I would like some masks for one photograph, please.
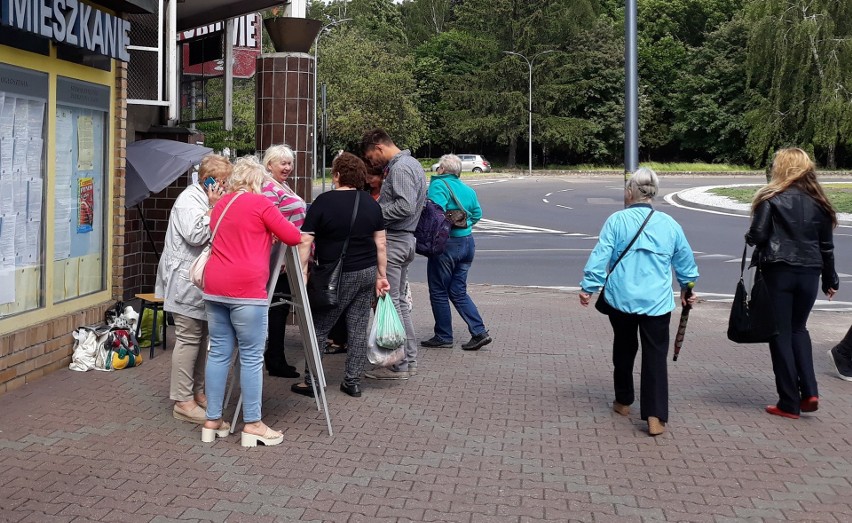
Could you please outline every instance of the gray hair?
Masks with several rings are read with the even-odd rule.
[[[651,168],[643,167],[637,170],[629,179],[626,184],[625,189],[630,194],[632,201],[642,201],[651,200],[657,195],[659,186],[659,179],[657,174]]]
[[[287,144],[282,144],[280,145],[274,145],[269,147],[266,151],[263,157],[262,164],[266,169],[271,162],[282,160],[288,160],[293,163],[295,159],[295,155],[292,149]]]
[[[459,157],[453,154],[446,154],[441,157],[439,161],[439,167],[443,168],[444,172],[458,176],[461,172],[462,168],[462,163]]]

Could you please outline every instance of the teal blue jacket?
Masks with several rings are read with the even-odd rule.
[[[427,197],[446,211],[460,208],[455,203],[450,193],[449,186],[467,214],[468,227],[464,228],[453,228],[450,233],[450,237],[461,237],[470,235],[472,226],[476,224],[482,217],[482,210],[475,191],[460,180],[456,175],[451,174],[431,175]]]
[[[682,290],[688,283],[696,281],[699,275],[692,250],[679,224],[668,215],[660,211],[656,211],[630,250],[621,260],[606,282],[606,298],[608,303],[622,312],[652,316],[660,316],[672,311],[675,307],[672,285],[672,267]],[[584,277],[580,284],[583,291],[589,293],[597,292],[603,286],[608,270],[631,240],[651,210],[651,206],[647,204],[635,204],[625,209],[614,213],[606,221],[600,233],[598,242],[591,253],[584,270]]]

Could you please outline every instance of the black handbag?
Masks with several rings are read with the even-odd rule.
[[[757,266],[750,296],[746,290],[743,278],[747,248],[747,244],[744,249],[741,265],[741,274],[736,289],[728,324],[727,336],[729,340],[738,343],[766,343],[778,334],[778,330],[772,301],[759,263]]]
[[[357,216],[361,191],[355,190],[355,200],[349,230],[340,257],[333,262],[322,264],[315,263],[311,265],[308,281],[306,288],[311,308],[316,309],[332,308],[338,305],[339,299],[339,289],[342,273],[342,268],[353,226]]]
[[[458,208],[458,209],[449,210],[444,213],[453,228],[467,228],[467,214],[463,207],[455,195],[449,184],[445,180],[441,180],[447,187],[454,202]]]
[[[654,211],[652,208],[651,210],[632,239],[608,272],[604,284],[601,288],[598,298],[595,303],[595,309],[601,313],[606,315],[610,315],[617,310],[608,303],[605,298],[605,288],[609,277],[619,263],[635,242],[645,227]]]

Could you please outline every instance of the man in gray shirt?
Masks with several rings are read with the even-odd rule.
[[[391,287],[390,295],[406,331],[405,360],[390,368],[377,368],[364,374],[368,378],[388,380],[404,380],[417,373],[417,344],[409,307],[404,294],[407,283],[408,268],[415,256],[415,244],[414,233],[427,195],[427,184],[424,169],[408,150],[400,150],[384,130],[374,129],[364,134],[361,145],[363,156],[373,165],[387,167],[387,175],[382,186],[378,202],[381,207],[386,228],[387,246],[387,277]]]

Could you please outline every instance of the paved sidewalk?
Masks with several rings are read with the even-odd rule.
[[[456,348],[423,350],[418,376],[406,382],[365,382],[363,398],[350,398],[339,391],[344,355],[325,358],[334,437],[326,435],[324,420],[310,399],[289,393],[290,379],[266,378],[264,393],[264,420],[286,433],[282,446],[241,449],[238,435],[202,445],[198,427],[172,418],[168,391],[169,351],[138,368],[109,373],[60,371],[0,397],[0,521],[331,521],[336,522],[429,521],[474,522],[567,521],[741,521],[745,520],[850,521],[852,505],[852,384],[832,377],[824,352],[844,335],[850,315],[817,311],[810,322],[821,398],[820,411],[794,421],[766,415],[762,407],[776,399],[767,345],[733,345],[724,337],[728,305],[701,303],[693,312],[681,358],[670,365],[671,415],[667,433],[655,439],[646,435],[637,410],[627,419],[611,413],[610,329],[604,316],[579,306],[575,294],[544,289],[474,286],[471,290],[496,341],[479,352],[462,352],[457,344],[468,339],[456,318]],[[427,337],[431,321],[425,287],[414,284],[416,330]],[[287,330],[295,344],[296,327]]]

